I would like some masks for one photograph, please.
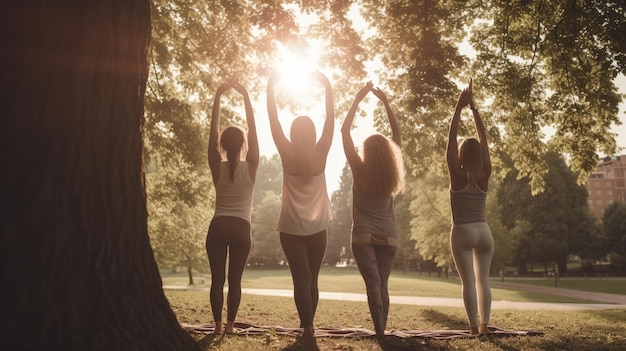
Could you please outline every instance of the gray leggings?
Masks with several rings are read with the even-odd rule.
[[[389,309],[389,301],[388,282],[397,250],[397,246],[376,245],[352,243],[352,249],[353,255],[366,286],[367,298],[370,311],[376,333],[380,335],[384,333],[386,327]]]
[[[213,316],[216,322],[221,322],[221,316],[223,304],[223,293],[226,274],[226,267],[227,255],[229,255],[227,309],[227,321],[234,321],[240,304],[241,296],[241,280],[251,246],[250,224],[244,220],[236,217],[223,216],[212,219],[206,241],[206,249],[210,265],[212,282],[210,290],[210,299]]]
[[[293,235],[280,232],[280,239],[282,247],[288,262],[291,273],[294,286],[294,298],[300,321],[300,328],[313,326],[313,322],[319,298],[318,279],[321,266],[326,248],[327,234],[325,230],[315,234],[306,236]]]
[[[487,325],[490,319],[491,301],[491,293],[489,283],[489,272],[494,249],[494,243],[489,226],[485,221],[466,224],[454,224],[451,229],[450,238],[450,245],[455,264],[462,283],[462,294],[465,307],[471,327],[478,327],[478,317],[480,309],[480,322]]]

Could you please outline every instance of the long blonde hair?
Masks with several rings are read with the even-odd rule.
[[[362,166],[358,174],[354,174],[354,189],[360,192],[377,195],[396,195],[400,193],[404,186],[404,169],[402,156],[400,148],[395,142],[380,134],[373,134],[364,141],[361,151]]]
[[[470,137],[462,140],[458,148],[458,154],[461,166],[466,172],[471,173],[476,173],[480,159],[482,156],[479,142],[476,138]]]
[[[296,155],[298,166],[298,176],[309,178],[313,177],[314,173],[314,161],[316,142],[317,143],[315,126],[312,120],[306,116],[298,116],[292,123],[290,131],[290,140]]]

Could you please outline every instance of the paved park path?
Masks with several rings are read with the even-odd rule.
[[[491,287],[495,289],[502,289],[524,291],[567,297],[596,302],[598,303],[554,303],[534,302],[492,301],[492,309],[536,309],[559,310],[579,310],[602,309],[626,308],[626,295],[600,293],[576,290],[529,285],[507,282],[492,282]],[[430,306],[440,306],[463,307],[462,298],[423,297],[407,296],[390,296],[390,303],[395,304]],[[367,295],[358,293],[328,292],[320,292],[320,299],[352,301],[367,301]],[[242,293],[259,295],[293,297],[293,290],[287,289],[249,289],[243,288]],[[164,286],[163,289],[185,289],[208,290],[208,288],[190,288],[186,286]]]

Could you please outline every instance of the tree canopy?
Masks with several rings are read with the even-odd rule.
[[[354,93],[367,79],[384,88],[391,101],[402,129],[404,159],[410,176],[421,177],[427,174],[445,175],[444,151],[449,120],[459,91],[473,78],[477,103],[487,127],[497,178],[514,168],[517,179],[528,179],[532,195],[545,191],[549,166],[544,155],[550,150],[563,154],[581,185],[596,165],[599,152],[610,156],[616,152],[615,135],[609,131],[619,122],[618,105],[622,100],[613,80],[626,71],[626,21],[623,1],[521,1],[384,1],[282,1],[272,0],[233,2],[227,1],[155,0],[152,7],[153,27],[149,77],[146,101],[147,158],[155,163],[157,169],[171,169],[178,173],[171,199],[191,205],[212,203],[212,191],[206,166],[207,114],[216,88],[225,79],[236,76],[251,92],[256,116],[265,116],[264,91],[269,73],[300,61],[299,70],[318,69],[327,74],[332,82],[338,118],[347,111]],[[280,94],[280,107],[291,111],[316,99],[314,95],[299,96],[289,95],[306,83],[304,74],[289,70],[296,80]],[[225,97],[222,124],[244,125],[237,111],[238,101]],[[469,120],[462,119],[461,134],[470,136],[474,132]],[[379,110],[375,116],[376,126],[384,130],[385,114]],[[274,146],[261,144],[262,154]]]
[[[545,144],[548,140],[558,152],[567,154],[571,166],[583,181],[596,164],[598,152],[614,154],[616,136],[609,132],[612,125],[619,124],[618,105],[622,101],[614,83],[615,77],[626,70],[626,40],[621,33],[626,32],[623,3],[615,1],[524,1],[504,2],[482,1],[356,1],[265,1],[238,2],[212,1],[155,1],[153,8],[153,33],[148,101],[150,146],[149,153],[165,149],[179,153],[195,166],[204,160],[204,140],[201,126],[206,126],[206,112],[215,89],[221,81],[236,75],[260,100],[269,73],[285,64],[286,55],[293,60],[307,56],[308,67],[326,72],[333,83],[338,111],[346,111],[352,94],[365,80],[372,79],[384,86],[393,100],[406,138],[405,148],[407,163],[415,174],[428,170],[443,171],[442,153],[449,118],[457,95],[470,77],[474,77],[476,93],[495,149],[509,154],[521,178],[529,175],[533,192],[542,191],[547,167],[542,156],[547,150]],[[231,114],[223,123],[239,123],[240,119]]]

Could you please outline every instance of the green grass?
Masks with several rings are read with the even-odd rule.
[[[260,336],[227,335],[223,337],[192,333],[192,337],[198,341],[202,349],[223,351],[230,350],[429,350],[607,350],[623,350],[626,346],[626,309],[575,311],[541,310],[492,310],[491,324],[506,329],[542,331],[542,336],[501,337],[491,336],[480,338],[450,340],[446,341],[418,338],[401,339],[389,336],[382,345],[370,338],[316,338],[313,343],[302,345],[294,337],[278,336],[270,332]],[[387,330],[402,330],[467,329],[465,312],[462,308],[446,307],[430,307],[406,305],[391,305]],[[297,327],[298,319],[293,299],[281,297],[244,295],[240,307],[237,320],[259,326],[270,326]],[[315,320],[317,327],[344,328],[360,327],[372,329],[367,303],[321,300]],[[188,291],[165,291],[179,322],[193,324],[211,324],[212,320],[207,291],[192,290]]]
[[[390,279],[389,286],[390,295],[396,296],[440,297],[460,298],[461,288],[458,279],[451,279],[439,278],[435,276],[419,275],[415,272],[405,274],[400,271],[394,271]],[[324,268],[321,272],[319,280],[320,291],[365,293],[365,285],[356,268]],[[245,269],[242,281],[243,288],[292,289],[293,285],[288,268],[280,269],[255,269]],[[588,301],[551,295],[493,288],[492,297],[495,302],[500,300],[518,302],[525,301],[559,303],[591,303]],[[624,288],[626,281],[622,280],[578,280],[576,284],[577,289],[604,292],[613,292]],[[185,286],[189,283],[186,273],[163,273],[163,285],[174,285]],[[524,284],[545,284],[553,287],[553,280],[536,280],[516,279],[506,281]],[[208,287],[210,283],[210,275],[195,275],[194,280],[198,287]],[[565,288],[563,284],[567,280],[562,280],[558,286]]]
[[[622,279],[603,279],[563,278],[558,281],[558,287],[565,289],[581,290],[585,291],[617,294],[626,295],[626,280]],[[508,282],[549,287],[554,287],[554,279],[520,279],[518,280],[507,280]]]
[[[223,337],[191,333],[202,349],[219,351],[236,350],[423,350],[620,350],[626,349],[626,308],[618,308],[611,310],[566,311],[558,310],[492,310],[491,325],[507,329],[540,331],[542,336],[503,337],[491,336],[477,338],[442,341],[433,339],[388,337],[382,344],[371,338],[316,338],[313,343],[302,344],[296,338],[276,335],[270,331],[261,336],[227,335]],[[392,304],[390,311],[387,330],[401,330],[468,329],[464,308],[434,306],[430,307]],[[293,299],[283,297],[248,295],[244,294],[236,321],[262,326],[277,325],[290,328],[297,327],[298,318]],[[460,297],[460,285],[457,279],[420,276],[416,273],[393,272],[390,282],[390,293],[394,295],[415,296]],[[316,326],[334,328],[373,328],[367,303],[325,300],[321,300],[315,320]],[[213,324],[207,290],[169,291],[165,293],[180,322],[192,324]],[[364,284],[357,270],[328,268],[322,270],[320,277],[320,290],[325,291],[364,293]],[[244,288],[293,289],[289,269],[247,269],[242,280]],[[593,279],[586,280],[562,279],[558,287],[612,293],[620,293],[624,289],[625,280]],[[493,300],[545,302],[584,302],[577,299],[501,289],[492,289]],[[164,285],[187,285],[186,273],[163,274]],[[515,279],[515,283],[553,286],[554,281],[545,279]],[[196,275],[195,280],[199,287],[209,288],[210,275]]]

